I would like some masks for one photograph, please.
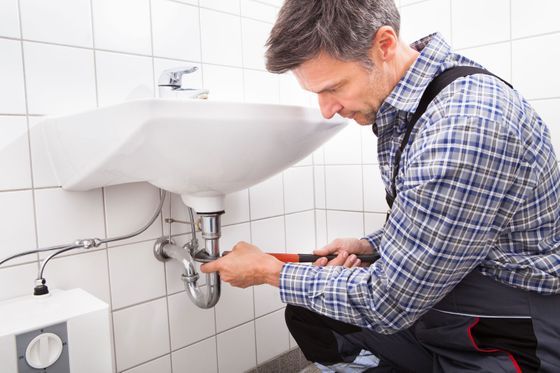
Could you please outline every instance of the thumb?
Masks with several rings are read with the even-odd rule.
[[[315,249],[313,252],[313,254],[321,256],[325,256],[334,252],[339,248],[338,245],[336,245],[334,241],[332,241],[323,247],[319,249]]]

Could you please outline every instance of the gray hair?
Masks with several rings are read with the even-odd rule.
[[[400,25],[400,16],[393,0],[286,0],[279,13],[278,18],[273,28],[266,44],[268,48],[266,52],[266,67],[269,72],[282,73],[293,69],[324,51],[332,57],[344,61],[358,61],[368,68],[374,66],[368,54],[372,41],[381,26],[391,26],[398,36]]]

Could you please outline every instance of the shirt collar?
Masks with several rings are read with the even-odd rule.
[[[388,105],[399,110],[413,113],[417,108],[423,93],[428,85],[444,66],[444,62],[451,52],[451,48],[439,33],[434,33],[419,40],[410,45],[421,53],[385,100],[381,107],[378,116],[385,110],[389,110]]]

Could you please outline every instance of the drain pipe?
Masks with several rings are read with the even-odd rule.
[[[210,213],[197,213],[201,218],[201,231],[204,242],[204,249],[199,250],[188,243],[182,247],[177,246],[171,239],[164,237],[157,240],[154,246],[154,254],[157,259],[164,262],[171,259],[181,262],[184,268],[184,272],[181,277],[185,285],[185,289],[189,297],[195,305],[201,308],[211,308],[218,302],[220,295],[221,284],[218,272],[206,274],[206,286],[202,287],[197,284],[200,276],[195,267],[195,261],[202,262],[207,262],[215,259],[220,256],[219,245],[219,238],[221,237],[220,220],[220,216],[224,211]]]

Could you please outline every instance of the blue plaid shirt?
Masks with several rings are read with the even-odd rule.
[[[366,237],[380,255],[380,259],[367,268],[319,267],[292,263],[283,266],[280,281],[280,294],[283,302],[301,306],[341,321],[373,329],[382,333],[391,333],[408,327],[452,290],[470,271],[475,270],[511,286],[545,294],[560,293],[560,173],[547,127],[526,101],[516,92],[494,77],[480,74],[458,79],[439,94],[416,124],[402,157],[396,182],[397,194],[390,217],[382,229]],[[377,115],[378,157],[385,188],[390,191],[393,160],[405,132],[406,124],[418,106],[423,91],[437,74],[455,65],[479,66],[473,61],[454,53],[438,33],[412,44],[421,54],[383,103]]]

